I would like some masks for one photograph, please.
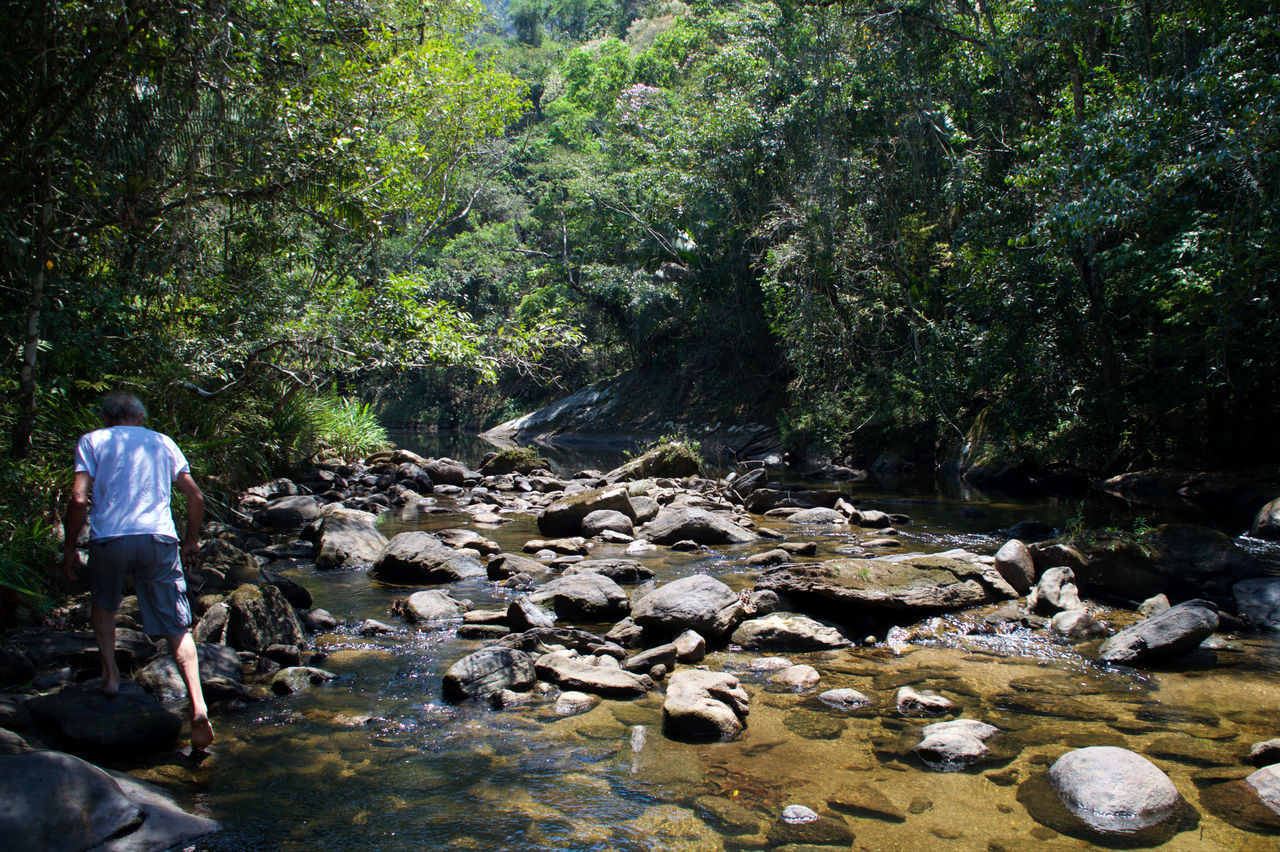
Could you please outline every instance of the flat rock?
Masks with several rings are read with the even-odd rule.
[[[633,698],[645,694],[652,685],[647,679],[621,668],[617,660],[608,656],[585,656],[571,650],[564,650],[542,655],[535,660],[535,668],[539,677],[558,685],[563,689],[592,693],[615,698]]]
[[[745,649],[769,651],[805,651],[830,649],[846,647],[852,644],[849,638],[836,626],[796,613],[775,612],[763,617],[743,621],[731,634],[731,641]]]
[[[596,573],[608,577],[618,583],[639,583],[653,578],[655,572],[637,560],[629,559],[587,559],[568,567],[561,573],[565,576],[581,573]]]
[[[55,693],[30,699],[25,705],[34,720],[72,750],[121,756],[134,756],[165,750],[175,743],[181,728],[181,718],[165,708],[157,698],[146,692],[133,680],[121,680],[118,695],[106,697],[99,690],[100,680],[95,678]]]

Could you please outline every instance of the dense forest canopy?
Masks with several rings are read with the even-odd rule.
[[[75,432],[94,424],[86,407],[107,387],[133,387],[152,405],[153,421],[190,445],[199,473],[229,487],[294,465],[335,443],[325,413],[346,406],[361,423],[377,408],[396,421],[489,423],[631,366],[656,366],[700,399],[770,394],[789,445],[849,455],[897,448],[938,462],[968,448],[1108,471],[1139,465],[1273,463],[1280,333],[1277,299],[1280,18],[1263,2],[1034,3],[1026,0],[748,2],[744,0],[432,0],[3,0],[7,47],[0,57],[0,191],[4,320],[3,401],[8,581],[42,551]]]

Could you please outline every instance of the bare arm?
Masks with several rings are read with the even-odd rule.
[[[187,499],[187,521],[181,547],[181,552],[184,565],[193,565],[199,550],[199,535],[203,520],[204,504],[204,495],[189,472],[182,472],[175,481],[175,486]]]
[[[67,580],[73,582],[79,579],[78,570],[77,543],[87,517],[92,488],[93,478],[86,471],[76,471],[72,490],[64,517],[64,548],[62,570]]]

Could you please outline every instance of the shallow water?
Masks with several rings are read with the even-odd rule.
[[[1196,777],[1217,769],[1244,770],[1250,745],[1276,736],[1280,691],[1280,649],[1272,639],[1234,639],[1175,668],[1138,672],[1100,668],[1091,661],[1092,646],[1066,647],[1030,631],[980,636],[977,616],[963,613],[916,626],[913,643],[786,656],[819,669],[823,684],[808,695],[777,693],[750,664],[757,655],[728,650],[710,654],[707,666],[737,674],[752,697],[747,732],[736,742],[686,745],[662,735],[660,690],[639,701],[603,701],[587,714],[558,719],[548,703],[499,712],[446,705],[439,696],[446,667],[482,644],[457,638],[453,630],[404,628],[395,635],[368,640],[350,627],[369,617],[391,622],[388,606],[410,590],[377,584],[362,570],[322,572],[301,565],[288,572],[348,626],[315,640],[340,680],[300,696],[263,701],[218,718],[217,758],[194,770],[176,760],[135,770],[141,777],[160,782],[184,804],[221,821],[225,830],[198,845],[207,850],[307,849],[732,850],[839,839],[841,848],[972,850],[1030,848],[1062,850],[1104,845],[1098,838],[1066,836],[1049,827],[1034,781],[1064,751],[1086,745],[1120,745],[1145,755],[1168,773],[1195,813],[1177,832],[1151,842],[1168,850],[1275,849],[1276,836],[1244,831],[1216,816],[1202,801]],[[964,517],[972,502],[920,490],[890,493],[862,485],[852,490],[868,505],[912,515],[901,536],[908,550],[938,551],[960,546],[990,554],[1005,540],[995,530],[1032,517],[1060,526],[1070,506],[983,503],[983,517]],[[903,720],[892,713],[894,691],[905,684],[935,690],[959,703],[962,716],[986,721],[1005,731],[996,746],[1003,759],[976,772],[932,772],[909,754],[927,720]],[[664,581],[695,571],[710,573],[741,589],[755,581],[743,562],[758,546],[699,555],[659,551],[641,559]],[[385,517],[385,532],[467,526],[463,513]],[[844,714],[816,702],[813,692],[849,686],[872,697],[871,707]],[[511,552],[539,534],[531,518],[480,531]],[[814,537],[826,558],[864,538],[857,533],[786,529],[790,538]],[[503,604],[511,592],[472,580],[451,589],[482,608]],[[790,803],[807,805],[827,818],[810,826],[786,827],[777,818]],[[1133,615],[1107,612],[1103,619],[1122,627]],[[621,547],[599,545],[592,556],[621,555]]]

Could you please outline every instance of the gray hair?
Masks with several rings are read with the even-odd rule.
[[[136,395],[120,392],[107,394],[102,401],[100,412],[103,421],[109,423],[120,423],[133,420],[140,420],[145,421],[147,414],[145,407]]]

